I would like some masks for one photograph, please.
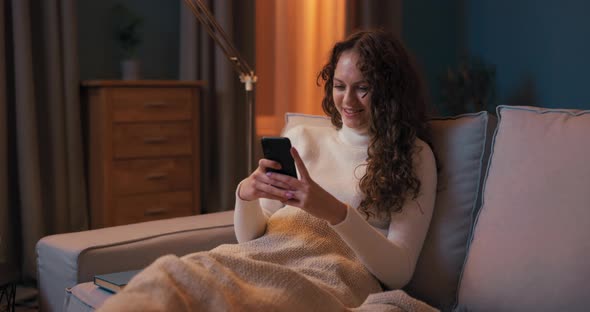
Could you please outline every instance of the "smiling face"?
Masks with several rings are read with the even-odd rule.
[[[365,130],[369,128],[370,116],[371,89],[368,83],[357,66],[359,55],[355,50],[349,50],[343,52],[340,56],[334,72],[332,96],[337,110],[341,116],[343,125],[356,130]]]

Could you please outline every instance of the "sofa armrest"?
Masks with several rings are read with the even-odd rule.
[[[222,212],[133,224],[72,233],[53,235],[42,238],[37,244],[37,257],[38,281],[41,309],[45,311],[61,310],[63,304],[65,288],[72,287],[78,283],[91,281],[95,274],[99,274],[143,268],[162,255],[173,254],[180,256],[197,251],[208,250],[224,243],[236,243],[233,225],[233,211]]]

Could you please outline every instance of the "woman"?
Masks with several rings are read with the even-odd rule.
[[[330,58],[318,77],[324,81],[325,95],[322,104],[324,111],[331,119],[334,128],[294,128],[285,134],[302,153],[293,147],[292,154],[299,172],[300,180],[284,175],[267,172],[269,168],[280,169],[280,164],[263,158],[254,173],[241,183],[237,192],[235,223],[238,241],[243,242],[259,237],[264,233],[266,220],[278,207],[263,199],[269,199],[300,208],[314,216],[328,221],[333,228],[352,249],[371,273],[390,289],[401,288],[410,280],[429,225],[434,204],[437,177],[435,159],[429,146],[425,112],[425,100],[419,77],[408,54],[399,41],[385,32],[358,32],[335,46]]]
[[[410,280],[432,216],[437,178],[435,158],[428,144],[424,96],[419,77],[406,50],[395,37],[380,31],[359,32],[336,44],[327,63],[317,78],[324,81],[325,95],[322,104],[325,112],[331,119],[333,127],[295,125],[285,133],[295,147],[291,151],[299,173],[299,179],[276,173],[267,172],[269,168],[280,169],[279,163],[265,159],[259,160],[259,167],[239,185],[236,192],[235,229],[239,244],[223,245],[209,251],[191,254],[183,257],[167,256],[160,258],[133,278],[123,291],[106,302],[102,309],[117,311],[169,310],[178,311],[342,311],[355,306],[367,311],[375,310],[373,304],[406,304],[413,301],[397,292],[382,293],[383,288],[400,289]],[[376,293],[380,296],[373,301],[370,295]]]

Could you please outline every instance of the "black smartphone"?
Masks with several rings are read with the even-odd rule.
[[[271,160],[276,161],[280,163],[282,168],[281,170],[269,169],[269,171],[276,172],[287,175],[297,178],[296,169],[295,165],[294,160],[290,153],[291,145],[289,138],[283,137],[263,137],[261,140],[264,158]]]

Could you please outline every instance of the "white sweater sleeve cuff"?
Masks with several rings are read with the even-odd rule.
[[[243,181],[242,182],[241,181],[236,189],[235,196],[236,200],[235,201],[235,210],[242,209],[255,209],[256,207],[260,208],[260,202],[258,199],[250,201],[245,200],[241,199],[239,195],[239,191],[242,185]]]
[[[261,236],[265,232],[267,218],[262,211],[259,200],[246,201],[239,197],[239,190],[241,186],[241,182],[236,189],[236,198],[234,216],[234,229],[238,242],[243,242],[251,240]]]

